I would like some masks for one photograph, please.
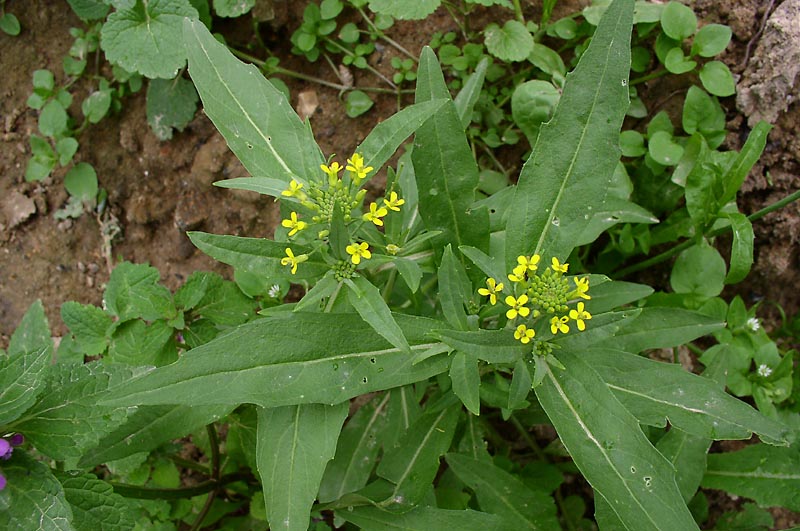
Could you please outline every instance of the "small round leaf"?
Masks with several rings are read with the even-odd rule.
[[[16,36],[20,34],[21,28],[19,21],[16,16],[10,13],[7,13],[0,18],[0,30],[11,36]]]
[[[732,96],[735,92],[735,83],[732,74],[726,65],[719,61],[712,61],[704,65],[699,73],[700,80],[705,88],[712,94],[721,97]]]
[[[354,118],[368,111],[374,104],[374,103],[365,92],[358,90],[354,90],[348,93],[345,104],[347,116]]]
[[[673,141],[671,135],[665,131],[658,131],[650,137],[648,145],[648,150],[652,158],[661,165],[668,166],[673,166],[678,163],[683,153],[683,147]]]
[[[672,270],[670,278],[670,284],[675,293],[692,294],[708,298],[719,295],[723,289],[726,273],[725,261],[716,249],[707,243],[703,242],[684,251],[678,256]]]
[[[732,33],[731,29],[727,26],[718,24],[708,24],[700,29],[694,39],[691,51],[691,55],[699,55],[703,57],[712,57],[724,51],[731,39]]]
[[[661,16],[661,25],[665,33],[672,38],[681,41],[694,34],[697,28],[697,19],[692,9],[676,1],[670,1],[664,9]]]
[[[84,162],[80,162],[71,168],[64,178],[64,187],[70,195],[84,201],[90,202],[94,200],[97,194],[98,188],[98,182],[96,173],[92,165]]]
[[[485,31],[485,44],[489,53],[502,60],[508,62],[521,61],[527,59],[534,47],[534,41],[533,37],[524,25],[518,21],[514,20],[509,20],[504,24],[502,28],[496,24],[490,24]]]

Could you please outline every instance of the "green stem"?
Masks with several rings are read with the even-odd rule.
[[[515,13],[515,17],[522,23],[525,24],[525,19],[522,10],[520,2],[520,0],[513,0],[514,9]]]
[[[332,309],[337,297],[341,290],[344,281],[340,281],[335,290],[331,295],[325,308],[323,313],[329,313]]]
[[[384,301],[388,303],[391,296],[392,292],[395,282],[397,274],[397,270],[396,267],[390,270],[383,292],[383,297]]]
[[[213,423],[206,425],[211,450],[212,472],[212,479],[215,483],[219,484],[220,466],[219,441],[215,427]],[[218,486],[209,492],[205,503],[195,520],[191,526],[189,531],[197,531],[202,528],[202,524],[210,509],[219,491]]]
[[[144,487],[122,483],[110,482],[116,493],[126,497],[140,499],[180,499],[189,498],[207,493],[228,484],[240,481],[248,481],[253,480],[253,476],[248,473],[232,473],[221,477],[219,481],[211,480],[206,481],[192,487],[174,488],[156,488]]]
[[[632,80],[628,83],[632,86],[646,82],[650,80],[658,78],[670,73],[665,69],[661,69],[652,72],[648,74]]]
[[[617,280],[631,274],[648,268],[665,261],[676,255],[695,244],[695,239],[689,239],[651,258],[638,263],[615,272],[611,276]],[[799,199],[800,199],[800,189],[778,201],[746,217],[751,222],[753,222]],[[731,225],[709,232],[705,237],[712,238],[727,232],[731,230]]]
[[[357,55],[340,44],[334,40],[327,37],[324,37],[325,42],[340,50],[342,53],[351,57],[358,57]],[[389,79],[373,67],[367,63],[366,65],[366,69],[388,84],[393,89],[397,89],[397,86]]]
[[[389,37],[381,30],[375,26],[374,22],[368,17],[361,7],[358,7],[357,10],[361,16],[375,33],[375,34],[402,53],[406,55],[416,62],[418,61],[417,57],[400,44]]]
[[[554,493],[555,500],[561,514],[568,530],[571,531],[578,531],[574,523],[571,519],[571,516],[565,505],[563,496],[561,492],[561,487],[559,487]]]
[[[530,435],[514,414],[509,417],[512,423],[525,441],[541,461],[546,462],[548,461],[546,456],[537,443]]]

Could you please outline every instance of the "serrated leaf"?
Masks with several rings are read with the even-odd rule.
[[[158,270],[146,264],[134,264],[127,261],[117,265],[112,272],[104,294],[104,305],[108,312],[119,318],[120,322],[140,317],[148,321],[169,316],[174,310],[171,293],[165,287],[158,284],[160,277]]]
[[[109,16],[103,25],[101,35],[101,45],[109,62],[117,64],[130,72],[137,72],[148,78],[174,78],[178,71],[185,65],[187,51],[182,38],[181,28],[184,18],[197,19],[198,13],[187,0],[136,0],[136,4],[130,8],[120,8]]]
[[[480,415],[480,382],[479,363],[476,357],[468,355],[463,352],[456,352],[452,359],[449,375],[452,382],[453,393],[458,397],[469,411],[475,415]]]
[[[44,394],[14,425],[14,429],[22,433],[42,453],[56,460],[80,457],[83,451],[96,445],[100,439],[124,422],[127,414],[126,407],[99,406],[98,402],[110,395],[113,388],[131,377],[133,371],[124,367],[93,362],[85,365],[55,365],[53,374],[49,379]]]
[[[339,438],[334,459],[328,463],[319,488],[319,501],[323,503],[337,500],[345,494],[359,490],[367,484],[381,447],[379,443],[379,434],[386,424],[387,418],[386,407],[393,393],[399,392],[399,390],[393,390],[383,395],[379,395],[357,410],[344,427]]]
[[[369,0],[369,6],[370,10],[381,15],[390,16],[397,19],[404,20],[418,20],[423,19],[434,12],[439,6],[442,0],[404,0],[401,2],[394,0]]]
[[[73,515],[73,524],[76,531],[127,531],[135,527],[136,521],[136,513],[132,504],[125,498],[115,493],[111,485],[91,474],[85,474],[76,476],[59,472],[58,478],[62,485],[65,497],[71,507]]]
[[[764,444],[757,444],[736,452],[709,455],[707,470],[702,482],[702,487],[722,490],[736,495],[753,499],[761,506],[780,506],[795,511],[800,511],[800,454],[796,446],[785,448],[772,447]]]
[[[422,380],[446,370],[447,360],[434,358],[413,366],[411,356],[393,347],[356,314],[287,313],[256,320],[231,330],[224,336],[193,349],[191,356],[181,357],[176,363],[156,369],[116,391],[109,403],[128,404],[184,404],[188,405],[253,403],[265,407],[310,403],[337,403],[368,392],[395,387]],[[433,329],[442,327],[441,321],[395,314],[396,320],[414,352],[428,350],[433,344],[425,335]],[[234,374],[238,385],[231,386],[230,381]]]
[[[147,120],[155,135],[161,140],[168,140],[172,138],[173,128],[182,131],[194,117],[197,109],[198,96],[193,84],[188,80],[181,77],[172,80],[158,79],[151,80],[148,87],[146,99],[146,108]]]
[[[415,421],[398,442],[398,446],[386,451],[377,469],[377,475],[393,483],[394,487],[392,494],[387,500],[391,500],[390,507],[402,512],[411,508],[422,500],[431,487],[439,467],[439,458],[447,452],[454,434],[460,411],[460,407],[451,406],[437,411],[428,411]]]
[[[345,280],[345,284],[348,288],[348,300],[362,318],[378,333],[386,339],[395,347],[410,354],[410,347],[401,329],[395,320],[379,289],[364,277],[359,275],[352,279]]]
[[[64,490],[47,465],[33,459],[23,452],[15,452],[9,461],[4,462],[2,472],[7,481],[6,487],[0,493],[0,503],[4,508],[0,513],[0,528],[11,530],[66,531],[75,531],[72,522],[73,516],[72,511],[65,498]]]
[[[116,328],[111,339],[108,355],[111,360],[117,363],[133,366],[155,365],[160,366],[170,363],[177,358],[177,351],[172,341],[174,332],[172,327],[162,320],[157,320],[149,324],[137,319],[125,322]]]
[[[151,451],[167,441],[186,436],[195,430],[222,418],[232,410],[233,406],[198,407],[182,406],[147,406],[138,408],[135,412],[129,415],[124,423],[103,437],[95,447],[84,452],[78,465],[83,468],[90,468],[99,464],[125,458],[137,453]]]
[[[556,530],[560,528],[556,514],[556,508],[554,500],[547,492],[534,490],[524,483],[516,476],[486,461],[455,453],[450,453],[445,456],[450,469],[476,494],[481,510],[504,517],[515,529],[546,530]]]
[[[725,279],[725,284],[734,284],[740,282],[745,279],[750,271],[754,260],[753,256],[754,248],[754,233],[752,225],[748,218],[739,212],[726,215],[731,223],[733,239],[732,244],[729,270]]]
[[[412,510],[401,514],[384,510],[374,507],[356,507],[351,511],[337,511],[336,515],[362,529],[373,531],[422,531],[441,530],[476,531],[511,531],[517,529],[509,525],[507,521],[499,516],[471,510],[450,510],[424,506],[419,506]]]
[[[74,337],[79,349],[87,356],[95,356],[104,352],[108,344],[108,338],[113,322],[110,316],[100,308],[92,305],[85,305],[72,301],[67,301],[61,307],[61,317]]]
[[[557,430],[562,442],[585,477],[628,529],[649,530],[699,529],[683,501],[675,483],[673,467],[650,443],[642,432],[637,421],[614,396],[596,372],[575,353],[562,348],[555,355],[564,366],[564,370],[548,367],[548,372],[541,385],[534,389],[540,403]]]
[[[271,530],[304,531],[309,528],[310,510],[317,494],[322,476],[328,461],[334,457],[338,437],[348,412],[349,403],[345,401],[336,405],[316,404],[305,404],[272,408],[260,408],[258,416],[257,460]]]
[[[780,424],[764,416],[742,401],[726,393],[712,380],[685,371],[680,365],[658,362],[639,356],[615,350],[588,349],[582,353],[583,360],[590,365],[606,383],[618,399],[641,423],[664,428],[668,419],[671,425],[696,436],[717,440],[748,439],[754,432],[764,441],[773,444],[786,444],[787,430]]]
[[[484,43],[488,52],[503,61],[508,62],[522,61],[528,58],[534,47],[534,41],[533,37],[524,24],[516,20],[507,20],[502,27],[495,24],[490,24],[484,31],[485,38]]]
[[[619,133],[628,103],[627,81],[630,67],[630,40],[633,0],[616,0],[607,10],[591,42],[565,86],[553,118],[541,128],[538,141],[519,178],[506,226],[506,266],[513,265],[519,255],[541,254],[544,260],[554,257],[565,260],[589,221],[586,215],[603,206],[606,193],[619,160]]]
[[[606,348],[608,347],[634,353],[647,349],[675,347],[724,327],[724,323],[714,318],[695,312],[679,308],[659,307],[644,307],[635,319],[624,321],[622,327],[613,337],[598,343],[594,346]]]
[[[478,169],[462,129],[456,108],[452,102],[447,102],[426,122],[417,130],[412,158],[419,192],[419,213],[428,230],[439,230],[443,233],[434,240],[440,250],[444,241],[457,246],[469,245],[484,251],[488,250],[488,213],[483,209],[474,209],[475,191],[478,184]],[[450,97],[442,73],[435,55],[431,49],[425,47],[420,58],[416,96],[416,101],[421,102]]]
[[[256,0],[213,0],[213,8],[218,17],[228,17],[233,18],[241,16],[249,12],[256,5]]]
[[[201,22],[186,20],[183,31],[188,53],[189,73],[202,100],[205,112],[226,140],[229,146],[252,176],[276,178],[283,181],[285,190],[293,177],[298,182],[306,182],[306,177],[320,173],[320,164],[325,162],[310,130],[300,119],[284,96],[252,65],[246,65],[234,58],[225,45],[219,43]]]

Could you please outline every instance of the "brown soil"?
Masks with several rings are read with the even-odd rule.
[[[65,1],[31,2],[9,0],[5,8],[18,16],[24,30],[18,38],[0,34],[0,125],[3,129],[0,145],[0,344],[4,345],[30,303],[41,298],[56,337],[66,332],[59,316],[59,305],[68,300],[99,304],[109,273],[108,262],[148,262],[158,268],[165,283],[174,290],[194,270],[214,270],[228,275],[230,270],[196,251],[183,233],[187,230],[253,236],[270,236],[279,218],[273,200],[248,192],[229,191],[210,186],[214,180],[247,175],[208,119],[201,113],[170,142],[158,142],[146,122],[144,91],[126,100],[122,112],[88,128],[79,139],[81,146],[74,161],[88,161],[96,168],[101,185],[108,191],[110,208],[123,230],[110,255],[104,253],[101,226],[90,214],[70,222],[56,222],[52,214],[68,199],[62,185],[63,169],[42,183],[25,183],[24,172],[30,153],[27,137],[37,131],[37,112],[26,108],[33,69],[48,68],[62,81],[61,60],[72,43],[68,28],[82,26]],[[725,97],[721,102],[728,115],[730,133],[724,148],[739,149],[749,130],[748,118],[757,114],[777,119],[764,155],[747,179],[739,198],[740,209],[748,215],[800,188],[800,104],[795,100],[798,80],[781,99],[759,93],[758,84],[768,82],[776,71],[797,72],[797,62],[788,64],[775,54],[775,42],[786,45],[787,37],[775,40],[775,23],[759,33],[766,9],[783,10],[796,16],[798,1],[737,0],[728,2],[697,0],[691,2],[702,21],[728,24],[734,31],[733,43],[722,58],[741,79],[740,87],[756,95],[746,100]],[[756,224],[756,263],[747,281],[735,289],[751,304],[761,299],[781,305],[791,317],[800,307],[797,289],[786,289],[800,284],[800,225],[800,202],[769,215]],[[356,121],[347,118],[335,90],[287,79],[295,105],[301,92],[314,91],[319,105],[310,118],[323,152],[346,157],[376,123],[396,110],[396,101],[390,96],[379,98],[374,109]],[[275,1],[278,23],[262,35],[286,67],[339,83],[324,60],[312,65],[288,53],[288,37],[299,24],[305,2]],[[416,54],[433,32],[458,29],[443,8],[423,23],[399,23],[392,30],[392,36]],[[230,42],[246,44],[252,40],[249,22],[239,21],[219,26]],[[390,75],[391,49],[387,47],[370,57],[372,65]],[[82,81],[71,89],[76,99],[70,114],[80,117],[80,102],[93,86]],[[587,0],[559,1],[556,13],[564,14],[591,3]],[[355,84],[379,84],[369,73],[355,71]],[[663,96],[652,81],[649,96],[658,102]],[[522,3],[532,15],[538,11],[538,2]],[[781,516],[781,525],[799,521]],[[787,26],[797,31],[797,18]],[[800,55],[796,39],[793,58]],[[779,55],[793,57],[784,47]],[[482,18],[492,19],[492,12],[484,12]]]

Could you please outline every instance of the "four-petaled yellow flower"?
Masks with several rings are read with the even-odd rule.
[[[511,274],[508,275],[509,280],[516,283],[524,281],[526,277],[527,266],[523,265],[518,265],[513,269]]]
[[[529,258],[523,255],[518,256],[517,261],[520,266],[524,266],[526,270],[535,271],[538,269],[538,264],[541,258],[539,254],[534,254]]]
[[[370,211],[362,216],[365,221],[369,221],[373,222],[377,226],[383,226],[384,222],[381,218],[388,214],[388,210],[386,208],[382,207],[379,208],[376,203],[372,202],[369,207]]]
[[[580,331],[584,331],[586,327],[584,320],[590,320],[592,317],[590,313],[584,309],[584,302],[578,302],[577,306],[577,310],[574,309],[569,311],[569,318],[576,321],[577,327]]]
[[[511,308],[506,313],[507,319],[514,319],[518,315],[522,317],[527,317],[530,313],[531,309],[523,305],[528,302],[529,298],[525,293],[516,298],[510,295],[505,298],[505,303]]]
[[[479,288],[478,291],[479,295],[488,296],[491,304],[495,305],[497,301],[497,294],[501,292],[504,287],[502,283],[497,284],[495,279],[490,277],[486,281],[487,288]]]
[[[304,186],[302,183],[298,183],[296,180],[292,179],[289,184],[289,188],[281,192],[281,196],[292,197],[296,197],[301,198],[299,197],[306,195],[300,191]]]
[[[389,199],[383,198],[384,206],[391,210],[399,212],[400,208],[399,207],[405,203],[405,200],[398,198],[398,194],[396,192],[392,191],[390,195]]]
[[[372,171],[374,167],[364,167],[364,159],[360,154],[354,153],[352,158],[347,160],[347,164],[346,169],[352,172],[354,181],[363,180],[371,170]]]
[[[592,297],[588,295],[589,285],[589,277],[584,277],[580,279],[576,278],[573,279],[576,285],[576,291],[578,296],[589,301]]]
[[[338,162],[334,161],[329,166],[324,164],[320,165],[320,169],[328,175],[330,184],[334,184],[338,179],[338,174],[342,169]]]
[[[550,321],[551,327],[551,331],[554,335],[560,332],[565,334],[569,332],[569,327],[566,323],[570,320],[568,316],[564,316],[559,318],[558,316],[553,316]]]
[[[283,227],[291,229],[287,235],[292,236],[298,232],[306,228],[308,225],[307,223],[299,220],[296,212],[291,212],[290,219],[284,219],[281,223]]]
[[[346,252],[351,256],[351,260],[353,264],[358,265],[363,257],[366,261],[371,258],[371,253],[368,249],[368,245],[365,241],[360,243],[356,243],[346,246]]]
[[[290,248],[285,248],[286,257],[281,258],[281,265],[287,266],[291,266],[291,273],[295,274],[297,270],[298,264],[305,262],[308,258],[308,256],[304,254],[304,255],[295,256]]]
[[[535,331],[532,329],[528,329],[525,324],[520,324],[516,329],[514,333],[514,337],[522,343],[525,344],[529,343],[535,335]]]
[[[553,256],[552,261],[552,269],[557,272],[566,273],[568,269],[569,264],[565,263],[566,264],[560,264],[559,260]]]

